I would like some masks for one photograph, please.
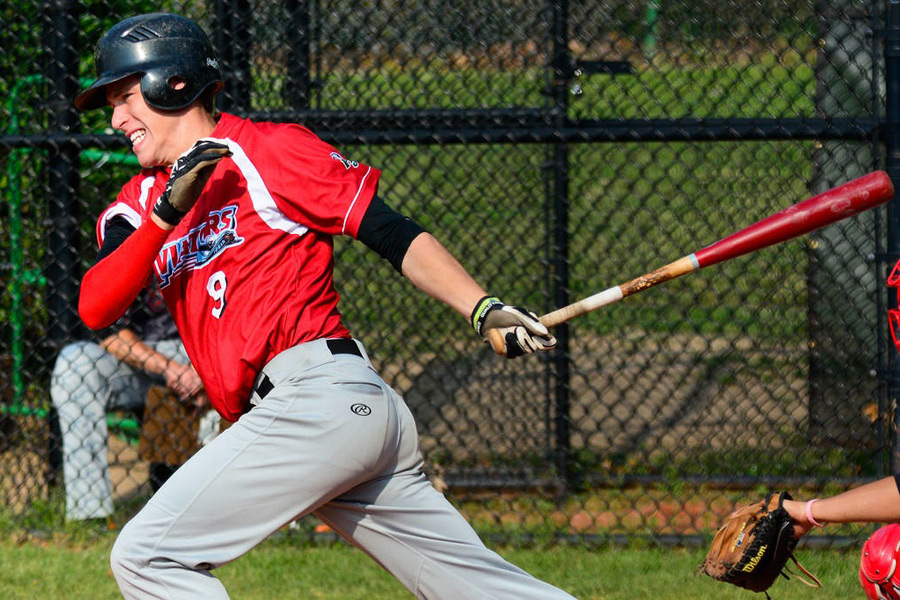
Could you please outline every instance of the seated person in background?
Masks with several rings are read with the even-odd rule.
[[[122,318],[113,326],[98,335],[99,342],[77,341],[64,347],[57,358],[51,379],[51,398],[58,415],[62,446],[63,475],[66,489],[66,520],[105,519],[113,513],[112,490],[108,467],[107,412],[117,410],[133,410],[141,414],[150,385],[165,385],[183,402],[193,403],[198,409],[206,405],[206,397],[197,373],[190,364],[174,323],[155,287],[146,289]],[[151,468],[151,483],[154,490],[180,465],[155,464]]]

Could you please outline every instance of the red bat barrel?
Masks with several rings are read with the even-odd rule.
[[[894,193],[892,182],[885,171],[875,171],[793,205],[694,253],[698,268],[709,266],[810,232],[892,200]]]

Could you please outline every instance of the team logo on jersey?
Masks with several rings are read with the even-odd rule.
[[[160,281],[160,289],[168,286],[174,276],[186,270],[201,268],[230,247],[243,243],[244,239],[237,234],[236,205],[231,205],[219,210],[210,212],[205,222],[192,229],[184,236],[163,246],[154,264],[154,268]]]
[[[332,152],[330,155],[331,158],[338,161],[342,163],[347,170],[359,167],[359,161],[352,161],[345,159],[342,155],[337,152]]]

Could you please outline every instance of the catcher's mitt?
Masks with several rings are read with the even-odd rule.
[[[787,578],[786,569],[788,559],[792,559],[799,569],[813,581],[797,576],[801,581],[813,587],[821,587],[819,580],[802,566],[793,555],[797,542],[794,536],[792,520],[783,506],[784,499],[792,499],[785,491],[779,494],[770,493],[762,500],[742,508],[732,513],[716,534],[704,562],[698,567],[699,571],[719,581],[723,581],[756,592],[766,592],[780,574]]]

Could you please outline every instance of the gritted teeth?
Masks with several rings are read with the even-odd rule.
[[[146,132],[142,129],[134,131],[130,134],[129,138],[132,144],[136,144],[142,140],[145,136]]]

